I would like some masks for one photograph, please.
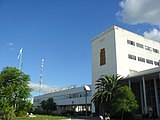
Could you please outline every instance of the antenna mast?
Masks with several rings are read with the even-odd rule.
[[[40,74],[40,78],[39,85],[40,83],[39,90],[39,95],[41,93],[42,85],[42,75],[44,62],[44,59],[42,59],[41,62],[41,67]]]

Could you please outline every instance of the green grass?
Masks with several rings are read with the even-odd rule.
[[[40,115],[34,115],[37,117],[17,117],[12,120],[65,120],[69,119],[69,118],[61,116],[54,116]]]

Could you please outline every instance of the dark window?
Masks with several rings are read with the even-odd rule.
[[[159,53],[159,50],[154,48],[153,49],[154,54],[155,53]]]
[[[157,66],[159,66],[159,62],[155,61],[154,60],[154,64]]]
[[[136,56],[134,55],[128,54],[128,58],[131,59],[136,60]]]
[[[131,45],[135,46],[135,42],[130,40],[127,40],[127,43]]]
[[[100,50],[100,66],[107,64],[106,63],[105,50],[105,48],[104,48]]]
[[[143,44],[137,43],[136,42],[136,46],[140,48],[144,48]]]
[[[145,58],[139,57],[138,56],[138,61],[143,62],[145,62]]]
[[[146,80],[145,83],[146,91],[146,95],[147,105],[152,107],[153,111],[156,111],[156,105],[155,94],[154,83],[153,79],[149,79],[151,80]]]
[[[145,46],[145,49],[151,51],[152,51],[151,47],[147,46]]]
[[[148,59],[146,59],[146,63],[151,64],[153,64],[153,61]]]

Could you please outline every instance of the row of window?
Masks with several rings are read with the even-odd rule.
[[[76,98],[85,97],[86,92],[85,94],[85,92],[81,92],[77,93],[69,94],[64,95],[54,96],[53,97],[51,96],[54,100],[60,100],[67,99]],[[38,99],[34,99],[34,102],[39,102],[42,100]],[[91,92],[90,90],[87,94],[87,96],[91,96]]]
[[[133,42],[135,41],[127,40],[127,43],[134,46],[136,45],[138,47],[144,49],[145,47],[145,50],[152,51],[155,53],[159,53],[159,50],[154,48],[152,48],[148,46],[138,43]]]
[[[75,98],[85,97],[85,94],[87,93],[83,92],[77,92],[79,93],[66,94],[67,95],[54,96],[53,98],[56,100],[68,99]],[[91,96],[91,92],[90,90],[87,94],[87,96]]]
[[[144,62],[145,64],[145,62],[149,64],[152,64],[153,66],[153,64],[157,66],[160,66],[159,62],[148,59],[146,59],[142,57],[137,57],[134,55],[128,54],[128,58],[130,59],[137,60],[141,62]]]

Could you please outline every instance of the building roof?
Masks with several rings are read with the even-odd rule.
[[[112,27],[108,29],[103,32],[102,32],[96,36],[92,38],[92,42],[104,35],[109,32],[113,30],[117,29],[121,30],[126,31],[139,36],[144,38],[145,39],[158,43],[160,43],[160,42],[149,38],[146,38],[146,37],[136,33],[130,31],[114,25]]]
[[[141,71],[129,74],[125,79],[134,78],[135,77],[147,75],[155,73],[160,73],[160,67],[156,67],[154,68],[153,68]]]

